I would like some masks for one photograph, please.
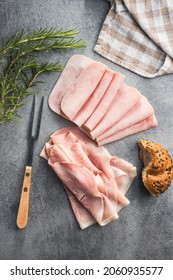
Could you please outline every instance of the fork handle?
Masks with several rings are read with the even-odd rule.
[[[17,218],[17,225],[19,229],[23,229],[27,224],[28,218],[29,206],[30,192],[31,180],[32,170],[32,166],[26,166],[25,171],[22,188],[21,194],[20,201]]]

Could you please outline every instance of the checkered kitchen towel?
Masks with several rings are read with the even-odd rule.
[[[166,74],[173,73],[173,0],[110,0],[112,6],[104,22],[95,47],[94,50],[106,58],[120,65],[145,77],[154,77]]]

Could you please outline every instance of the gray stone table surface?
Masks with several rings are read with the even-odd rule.
[[[26,228],[20,231],[16,226],[16,219],[27,152],[26,134],[30,109],[33,96],[26,97],[24,106],[19,109],[22,119],[20,123],[8,123],[0,125],[0,158],[1,162],[0,169],[0,259],[106,259],[173,259],[173,186],[158,198],[152,197],[143,186],[141,179],[142,165],[140,161],[137,141],[142,138],[158,142],[166,147],[173,156],[173,74],[157,78],[147,79],[133,73],[107,60],[95,53],[93,49],[103,22],[110,8],[109,3],[103,0],[0,0],[0,35],[6,39],[23,29],[29,31],[41,27],[51,27],[67,29],[76,28],[80,30],[80,36],[87,41],[87,48],[78,50],[71,50],[65,53],[54,52],[50,54],[41,54],[43,61],[45,57],[50,61],[60,61],[64,65],[73,54],[79,53],[102,62],[111,68],[122,72],[126,77],[126,83],[137,88],[149,99],[153,106],[159,123],[158,127],[123,139],[105,146],[110,153],[126,159],[137,167],[137,175],[126,195],[131,202],[129,206],[121,211],[119,219],[103,227],[94,225],[82,231],[79,227],[72,212],[70,205],[62,184],[54,172],[39,155],[40,151],[52,132],[62,127],[69,125],[68,121],[53,113],[45,102],[40,136],[34,151],[29,220]],[[59,75],[56,73],[44,76],[44,83],[38,86],[39,94],[36,100],[36,106],[42,96],[48,97]]]

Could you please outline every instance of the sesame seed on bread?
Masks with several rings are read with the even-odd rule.
[[[138,143],[138,144],[140,148],[140,158],[144,165],[144,167],[142,173],[142,178],[144,185],[151,195],[156,196],[158,196],[166,190],[168,189],[171,184],[171,182],[173,178],[173,166],[171,157],[166,149],[161,145],[155,142],[150,141],[142,139]]]

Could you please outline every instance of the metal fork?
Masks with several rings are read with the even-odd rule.
[[[34,95],[31,109],[30,118],[27,135],[28,143],[28,150],[27,163],[25,169],[24,177],[23,182],[21,194],[19,206],[17,218],[17,224],[18,228],[22,229],[23,228],[27,225],[28,219],[29,206],[30,194],[31,181],[32,169],[33,153],[34,149],[34,145],[36,141],[38,138],[40,129],[42,113],[43,107],[44,97],[42,97],[39,109],[37,122],[35,134],[33,136],[33,129],[35,110],[35,95]]]

